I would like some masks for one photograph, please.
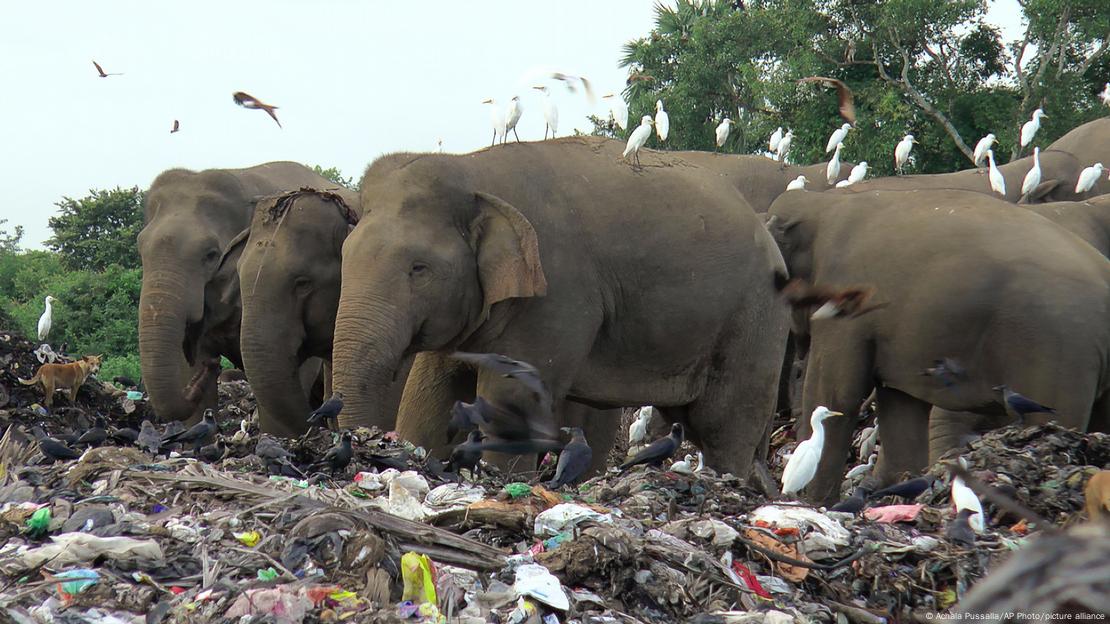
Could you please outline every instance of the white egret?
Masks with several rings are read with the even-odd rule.
[[[872,470],[877,459],[877,453],[872,453],[865,464],[858,465],[847,472],[845,479],[852,479],[866,474]]]
[[[951,485],[951,498],[957,512],[964,509],[976,512],[969,520],[972,528],[977,534],[985,531],[985,524],[981,503],[975,493],[964,482],[959,476],[953,478]],[[968,467],[966,460],[961,456],[958,461],[965,471]]]
[[[726,116],[721,123],[716,127],[715,131],[716,147],[718,148],[722,147],[727,140],[730,132],[732,121]]]
[[[522,115],[523,109],[519,96],[513,96],[510,101],[506,110],[505,127],[503,142],[507,140],[507,132],[512,130],[516,139],[520,143],[519,136],[516,131],[516,127]]]
[[[666,141],[669,134],[669,115],[664,109],[662,100],[657,100],[656,107],[656,113],[654,121],[657,135],[661,141]]]
[[[830,152],[843,142],[847,134],[852,128],[851,124],[844,123],[841,127],[834,131],[827,142],[826,153]]]
[[[699,473],[703,471],[704,465],[704,458],[702,452],[698,450],[697,455],[697,467],[694,469],[694,473]]]
[[[630,447],[642,445],[646,438],[649,424],[652,417],[653,409],[651,406],[643,406],[637,412],[635,418],[629,427],[628,441]]]
[[[793,135],[792,131],[788,130],[779,142],[777,152],[777,159],[785,165],[786,159],[791,147],[794,135]]]
[[[895,167],[900,172],[908,160],[912,149],[916,141],[912,134],[906,134],[903,138],[896,146],[895,151]]]
[[[769,151],[773,154],[777,155],[778,149],[783,136],[783,131],[782,127],[778,127],[771,135],[769,141]]]
[[[674,462],[670,467],[670,471],[682,474],[693,474],[693,469],[692,464],[693,456],[689,454],[686,454],[683,460]]]
[[[1104,90],[1098,95],[1103,104],[1110,107],[1110,81],[1104,85]]]
[[[55,300],[53,297],[48,295],[45,299],[45,310],[38,321],[37,332],[39,341],[45,341],[50,333],[52,325],[52,304]]]
[[[847,181],[849,185],[857,183],[863,180],[866,176],[868,169],[868,164],[866,161],[862,161],[854,166],[850,172]]]
[[[628,120],[628,110],[622,98],[612,93],[602,96],[602,99],[609,99],[610,112],[616,124],[623,130],[627,130]]]
[[[591,106],[595,104],[595,97],[589,80],[583,76],[578,76],[556,71],[550,74],[550,78],[557,80],[563,81],[569,92],[576,93],[575,83],[580,83],[586,95],[588,101]]]
[[[826,170],[827,182],[831,185],[836,183],[839,176],[841,168],[840,155],[843,145],[839,143],[834,150],[833,155],[827,165]]]
[[[646,143],[651,134],[653,121],[650,115],[644,115],[639,126],[633,131],[628,140],[622,156],[627,160],[631,153],[634,157],[636,166],[640,165],[638,157],[638,152]]]
[[[1039,158],[1039,147],[1035,147],[1033,156],[1034,160],[1034,165],[1027,173],[1023,181],[1021,192],[1023,197],[1031,193],[1040,184],[1042,176],[1041,168]]]
[[[806,185],[808,181],[804,175],[799,175],[798,177],[788,183],[786,190],[804,190]]]
[[[545,86],[539,85],[532,88],[542,92],[544,96],[543,105],[543,113],[545,120],[545,132],[544,139],[546,140],[549,129],[553,139],[556,135],[558,124],[558,109],[551,99],[549,89]]]
[[[987,150],[987,156],[989,164],[988,176],[990,185],[992,190],[1004,196],[1006,195],[1005,178],[997,167],[994,159],[993,150]]]
[[[1031,120],[1027,122],[1022,126],[1020,134],[1020,145],[1023,149],[1033,140],[1040,127],[1040,119],[1047,117],[1039,107],[1033,112]]]
[[[845,180],[840,181],[835,184],[835,188],[845,188],[849,186],[852,184],[849,180],[845,179]]]
[[[493,98],[488,98],[481,103],[491,105],[491,119],[493,127],[493,138],[491,142],[491,146],[497,143],[497,136],[503,136],[506,130],[505,127],[506,116],[500,111],[496,102]]]
[[[1076,193],[1085,193],[1091,190],[1094,186],[1104,170],[1102,163],[1097,163],[1094,165],[1083,169],[1079,177],[1075,190]]]
[[[823,421],[827,418],[840,415],[843,413],[831,411],[823,406],[818,406],[811,415],[811,421],[812,434],[808,439],[799,443],[790,457],[782,475],[782,488],[783,494],[793,494],[802,490],[812,479],[815,475],[821,458],[824,442],[824,428]]]
[[[989,133],[979,140],[975,147],[973,156],[975,166],[981,166],[988,150],[990,150],[993,145],[996,141],[996,137],[993,133]]]

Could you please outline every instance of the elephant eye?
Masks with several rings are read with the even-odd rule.
[[[214,262],[220,257],[220,251],[214,249],[209,251],[205,255],[204,260],[206,263],[210,263]]]
[[[427,264],[421,262],[417,262],[412,265],[410,272],[410,275],[414,275],[413,276],[425,274],[429,268]]]
[[[307,277],[302,276],[295,278],[294,283],[295,287],[299,289],[308,289],[311,285],[311,280]]]

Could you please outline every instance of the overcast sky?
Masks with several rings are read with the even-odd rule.
[[[522,139],[540,139],[544,127],[538,92],[528,88],[527,71],[547,67],[590,77],[599,95],[623,88],[625,73],[617,67],[622,43],[648,33],[654,16],[650,0],[515,0],[392,2],[364,0],[194,0],[182,2],[64,0],[8,3],[4,10],[5,31],[0,37],[0,66],[5,80],[0,102],[0,170],[6,191],[0,217],[26,228],[24,246],[35,247],[51,234],[46,223],[61,196],[82,197],[90,188],[145,187],[165,168],[242,167],[277,159],[337,167],[354,178],[378,155],[400,150],[434,150],[441,138],[445,151],[466,152],[489,144],[489,108],[481,100],[522,95],[525,111],[518,128]],[[601,99],[594,108],[561,87],[551,90],[560,108],[560,136],[589,128],[586,114],[607,115]],[[264,113],[235,107],[230,94],[240,89],[280,108],[281,130]],[[990,16],[1018,28],[1016,0],[1000,0]],[[125,73],[101,80],[91,63],[95,59],[109,72]],[[181,132],[169,134],[173,119],[181,120]]]

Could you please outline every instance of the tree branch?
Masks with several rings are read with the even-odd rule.
[[[883,66],[880,58],[877,44],[873,39],[872,44],[875,61],[874,62],[880,76],[883,80],[899,87],[920,109],[940,123],[959,149],[970,161],[974,162],[973,152],[964,141],[959,132],[944,114],[931,103],[910,81],[909,72],[911,61],[909,53],[897,40],[895,33],[890,33],[891,42],[898,50],[903,60],[900,78],[896,79],[889,75]]]
[[[1031,83],[1025,83],[1023,98],[1018,111],[1020,124],[1029,112],[1028,106],[1035,89],[1043,88],[1043,77],[1048,67],[1056,55],[1063,31],[1070,18],[1070,5],[1061,12],[1053,37],[1052,43],[1046,51],[1042,46],[1037,52],[1038,66],[1037,72]],[[1011,161],[1018,156],[1021,148],[1019,142],[1015,141],[1010,157]]]
[[[1086,73],[1090,66],[1102,56],[1110,47],[1110,32],[1107,32],[1103,38],[1102,44],[1087,58],[1081,63],[1077,71],[1079,76],[1081,76]]]

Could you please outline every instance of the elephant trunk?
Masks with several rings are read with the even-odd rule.
[[[156,414],[162,420],[187,420],[195,413],[196,405],[185,399],[184,390],[192,377],[191,368],[185,357],[183,348],[186,338],[187,313],[186,300],[190,295],[184,274],[158,270],[144,277],[140,298],[139,329],[140,361],[143,381]]]
[[[340,300],[336,323],[333,350],[333,390],[343,394],[345,406],[340,416],[340,427],[377,426],[385,431],[393,428],[396,415],[388,410],[391,383],[411,341],[412,326],[396,303],[386,301],[379,297],[350,292],[349,288],[344,288]]]
[[[285,436],[294,436],[303,433],[306,428],[306,417],[312,411],[299,376],[299,368],[302,363],[299,353],[299,332],[294,331],[288,323],[260,318],[253,311],[256,302],[244,302],[241,346],[245,370],[258,403],[260,428],[264,432]]]

